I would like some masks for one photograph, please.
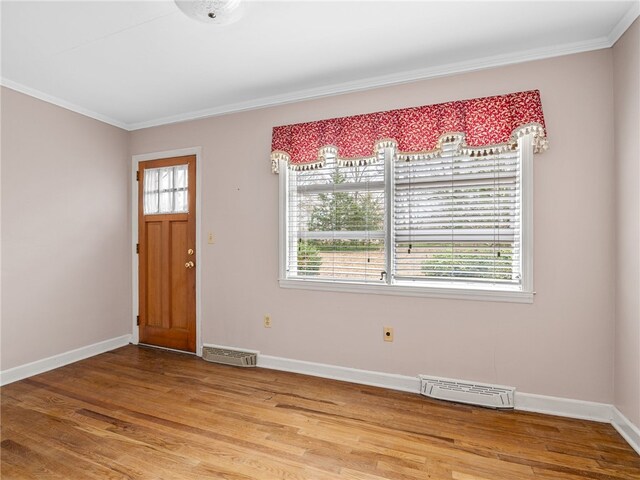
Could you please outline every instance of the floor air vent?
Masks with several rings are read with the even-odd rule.
[[[421,387],[421,393],[426,396],[437,399],[501,409],[514,408],[514,396],[515,388],[503,386],[487,384],[474,383],[451,379],[420,375]]]
[[[202,358],[207,361],[229,365],[244,367],[255,367],[257,363],[257,356],[255,353],[211,347],[203,347],[203,351]]]

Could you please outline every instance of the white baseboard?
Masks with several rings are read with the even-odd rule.
[[[420,386],[419,377],[415,377],[379,372],[351,368],[291,359],[265,355],[259,355],[257,366],[270,369],[292,372],[349,382],[373,386],[414,393],[420,393]]]
[[[4,385],[66,365],[127,345],[132,335],[128,334],[69,351],[2,371],[0,371],[0,386]]]
[[[614,406],[612,406],[612,417],[611,424],[640,456],[640,429],[629,420]]]
[[[264,355],[258,355],[258,367],[298,373],[327,378],[415,393],[420,393],[420,382],[418,377],[406,376],[344,367]],[[608,423],[611,421],[611,405],[602,403],[525,393],[516,391],[515,396],[515,409],[519,410]]]
[[[640,430],[621,414],[613,405],[609,404],[534,394],[515,391],[515,410],[607,423],[611,423],[627,442],[640,454]],[[258,367],[303,374],[337,380],[420,394],[420,382],[418,377],[371,371],[259,354],[258,351],[219,345],[208,345],[223,348],[248,351],[258,354]]]
[[[416,377],[365,370],[259,354],[259,351],[211,344],[203,344],[207,346],[252,352],[258,355],[258,367],[296,373],[419,394],[420,390],[420,380]],[[640,429],[632,423],[613,405],[580,400],[525,393],[515,391],[515,409],[523,411],[610,423],[630,445],[640,455]],[[4,385],[127,345],[130,341],[132,335],[125,335],[66,352],[0,372],[0,386]]]
[[[607,423],[611,423],[611,414],[612,405],[608,404],[572,399],[519,392],[516,391],[515,398],[515,409],[518,410],[559,416]]]

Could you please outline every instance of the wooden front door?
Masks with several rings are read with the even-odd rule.
[[[196,347],[195,290],[196,273],[195,262],[195,192],[196,160],[195,155],[140,162],[138,178],[139,258],[139,339],[141,343],[194,352]]]

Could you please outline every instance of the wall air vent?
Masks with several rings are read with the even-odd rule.
[[[207,361],[235,366],[246,367],[255,367],[257,363],[257,355],[254,353],[206,346],[203,347],[202,358]]]
[[[420,375],[421,389],[421,394],[431,398],[500,409],[510,409],[514,408],[514,398],[515,388],[511,387],[496,385],[476,383],[452,379]]]

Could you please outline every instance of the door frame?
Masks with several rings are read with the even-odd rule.
[[[202,189],[201,166],[202,146],[186,148],[142,154],[133,155],[131,167],[131,240],[132,270],[132,310],[131,314],[132,326],[131,343],[137,345],[139,341],[139,332],[137,324],[137,316],[139,312],[139,262],[136,247],[138,240],[138,190],[140,182],[136,181],[136,173],[139,168],[139,163],[145,161],[184,156],[195,155],[196,159],[196,232],[195,236],[196,300],[196,355],[202,357],[201,317],[201,248],[202,244],[201,237],[201,209]]]

